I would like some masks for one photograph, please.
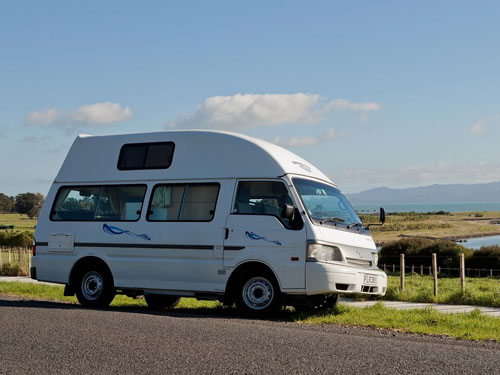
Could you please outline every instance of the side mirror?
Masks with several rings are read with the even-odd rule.
[[[383,207],[381,207],[380,210],[380,222],[382,226],[384,224],[386,219],[386,215],[385,211]]]
[[[288,204],[285,204],[282,209],[280,214],[281,218],[291,220],[293,220],[295,210],[293,206]]]

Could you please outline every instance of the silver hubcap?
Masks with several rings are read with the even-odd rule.
[[[274,294],[274,290],[272,284],[266,279],[262,277],[254,277],[247,282],[243,288],[242,294],[245,304],[249,307],[255,310],[260,310],[264,309],[270,305],[273,299]]]
[[[94,271],[89,271],[84,277],[82,281],[81,288],[83,296],[88,300],[94,300],[98,299],[101,295],[103,290],[104,282],[102,276],[98,272]]]

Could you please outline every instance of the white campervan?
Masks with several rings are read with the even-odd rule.
[[[161,309],[174,306],[180,298],[217,299],[252,314],[263,314],[278,310],[285,304],[300,307],[326,307],[334,305],[339,293],[386,294],[387,276],[377,268],[377,250],[369,232],[335,184],[311,164],[285,149],[264,141],[234,133],[210,131],[169,131],[152,133],[104,136],[79,136],[72,146],[48,194],[36,228],[32,277],[39,280],[65,284],[65,295],[76,295],[81,304],[87,306],[107,306],[118,292],[130,296],[144,295],[149,306]]]

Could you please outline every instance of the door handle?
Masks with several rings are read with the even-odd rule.
[[[226,227],[225,230],[225,235],[224,239],[227,240],[229,235],[229,228]]]

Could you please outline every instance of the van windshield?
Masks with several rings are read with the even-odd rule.
[[[332,186],[315,181],[297,178],[293,178],[293,182],[295,187],[300,196],[309,216],[314,223],[325,225],[337,226],[343,229],[348,227],[358,231],[361,226],[353,225],[358,223],[361,224],[361,221],[350,204],[340,190]]]

